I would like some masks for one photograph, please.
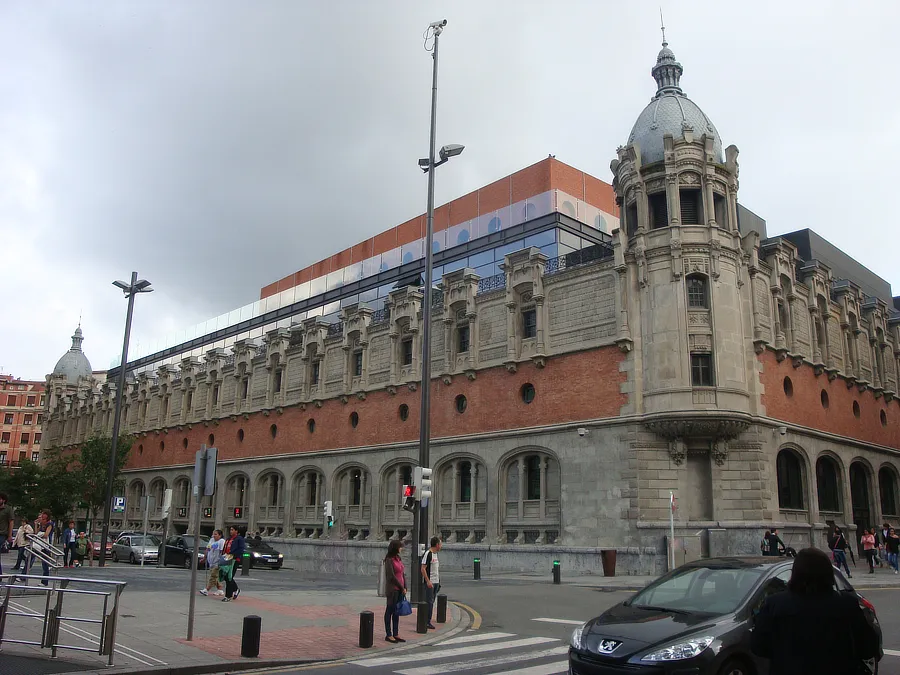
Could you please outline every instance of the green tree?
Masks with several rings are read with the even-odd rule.
[[[26,459],[14,467],[4,466],[0,468],[0,490],[8,495],[8,501],[18,515],[31,519],[35,519],[42,508],[43,489],[44,484],[42,467]]]

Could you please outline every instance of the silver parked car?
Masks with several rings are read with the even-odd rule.
[[[111,555],[113,563],[126,560],[132,564],[137,564],[143,559],[145,563],[149,562],[156,563],[158,559],[158,549],[160,542],[156,536],[147,534],[146,541],[143,534],[121,534],[113,545]]]

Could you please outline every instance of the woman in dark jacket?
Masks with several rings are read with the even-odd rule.
[[[386,606],[384,617],[386,636],[385,641],[392,643],[403,642],[407,641],[398,636],[399,622],[398,604],[406,594],[405,568],[401,556],[404,547],[401,540],[391,540],[387,554],[383,561],[386,584],[385,588]]]
[[[796,556],[787,591],[770,596],[765,601],[756,617],[751,635],[751,650],[756,655],[770,660],[770,675],[813,673],[820,675],[847,675],[860,672],[864,659],[877,658],[879,650],[878,636],[865,618],[855,595],[834,590],[834,574],[831,562],[826,554],[818,549],[808,548],[800,551]]]

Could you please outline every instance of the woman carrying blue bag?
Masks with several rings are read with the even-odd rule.
[[[399,616],[411,614],[411,609],[406,598],[406,591],[405,570],[401,555],[404,546],[400,540],[391,540],[389,546],[388,552],[383,562],[384,568],[386,607],[384,618],[386,636],[385,640],[390,643],[406,642],[398,636],[399,627]]]

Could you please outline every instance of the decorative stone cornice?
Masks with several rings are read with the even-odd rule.
[[[712,411],[708,413],[701,411],[682,411],[684,412],[659,413],[648,416],[643,422],[644,426],[649,430],[667,439],[672,440],[684,438],[711,438],[725,440],[731,440],[750,428],[752,421],[751,416],[745,413]]]

